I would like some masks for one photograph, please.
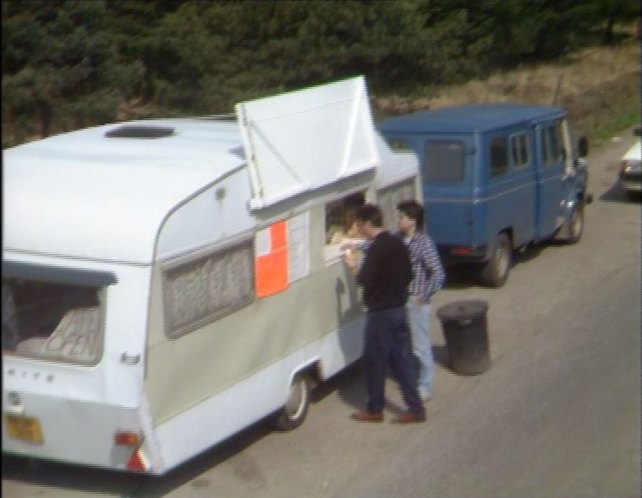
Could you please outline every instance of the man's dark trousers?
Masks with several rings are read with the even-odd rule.
[[[385,382],[389,364],[400,388],[404,400],[410,412],[424,416],[425,410],[417,390],[417,364],[412,352],[411,337],[406,315],[406,310],[403,306],[389,309],[369,311],[366,319],[364,355],[366,374],[366,380],[369,398],[367,406],[368,411],[372,413],[382,413],[385,403]]]

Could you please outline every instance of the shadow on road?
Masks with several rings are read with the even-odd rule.
[[[444,284],[444,289],[458,290],[471,288],[472,287],[481,287],[479,276],[479,267],[475,265],[453,265],[445,267],[446,278]]]
[[[251,446],[272,432],[270,425],[264,420],[253,425],[223,442],[193,458],[161,477],[146,477],[139,490],[131,497],[157,497],[168,496],[172,490],[179,488],[192,481],[191,486],[198,488],[201,480],[197,479],[210,469],[217,466]]]
[[[435,363],[440,365],[448,370],[450,368],[449,357],[447,346],[443,345],[439,346],[433,346],[432,351],[433,349],[433,356]]]
[[[100,469],[82,467],[47,461],[36,460],[7,455],[2,456],[2,471],[3,481],[8,480],[77,491],[83,491],[89,493],[111,494],[115,496],[134,496],[135,491],[141,486],[145,478],[139,475],[127,474]]]
[[[367,397],[363,380],[363,361],[360,359],[333,377],[322,383],[313,391],[312,400],[315,403],[320,401],[335,391],[344,403],[356,409],[362,409],[366,401]]]
[[[634,202],[640,202],[641,196],[634,193],[628,195],[616,180],[607,191],[600,195],[599,200],[605,202],[617,202],[621,203]]]
[[[219,465],[261,440],[272,432],[270,424],[264,419],[200,454],[162,476],[149,476],[125,473],[110,470],[82,467],[60,463],[3,455],[2,468],[3,479],[76,492],[86,492],[90,494],[137,498],[144,497],[154,498],[167,496],[174,490],[191,482],[191,486],[198,488],[201,482],[198,478],[210,469]],[[316,404],[336,391],[345,403],[356,408],[363,408],[366,400],[365,386],[362,380],[362,362],[359,360],[332,378],[318,386],[312,393],[312,402]]]
[[[173,490],[195,480],[193,485],[198,487],[197,477],[252,445],[271,432],[269,425],[260,422],[193,458],[162,476],[147,476],[64,464],[3,455],[2,468],[3,480],[12,480],[42,486],[48,486],[63,490],[92,494],[135,498],[142,497],[160,497],[167,496]]]
[[[446,276],[446,280],[443,288],[449,290],[463,290],[475,288],[482,289],[487,289],[488,287],[482,284],[480,275],[482,267],[482,264],[456,264],[445,268]],[[563,240],[552,239],[551,240],[529,245],[522,250],[517,250],[513,252],[511,266],[514,267],[520,264],[529,262],[539,256],[541,252],[552,246],[567,245]]]

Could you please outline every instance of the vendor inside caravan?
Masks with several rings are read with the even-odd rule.
[[[338,244],[348,239],[360,238],[360,234],[356,226],[355,219],[356,210],[365,203],[365,195],[361,192],[357,192],[347,196],[339,202],[329,205],[327,210],[326,225],[326,238],[327,244]]]

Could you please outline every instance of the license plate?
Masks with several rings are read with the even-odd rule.
[[[11,438],[35,444],[42,444],[44,441],[40,422],[37,418],[12,415],[5,415],[7,434]]]

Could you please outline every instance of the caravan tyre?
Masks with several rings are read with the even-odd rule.
[[[286,403],[282,409],[277,412],[274,420],[274,424],[277,430],[284,431],[289,431],[295,429],[303,423],[307,415],[310,402],[310,384],[306,375],[302,374],[298,374],[294,377],[290,386]]]

